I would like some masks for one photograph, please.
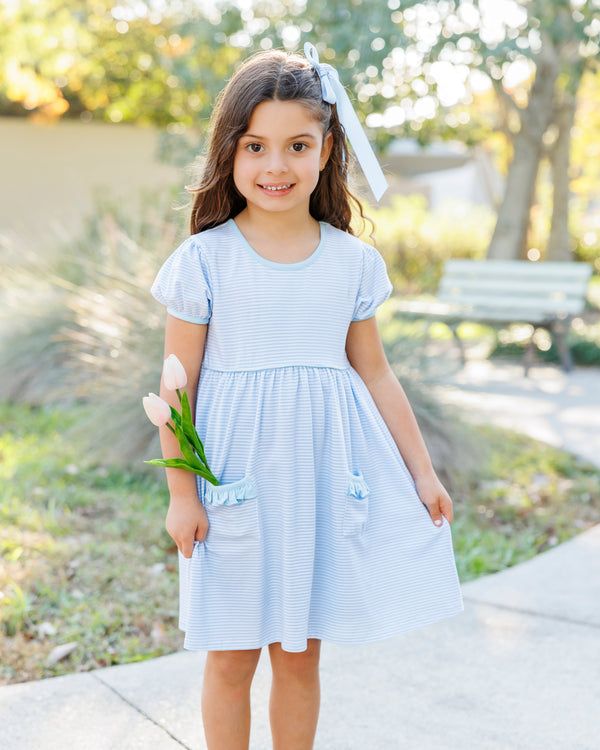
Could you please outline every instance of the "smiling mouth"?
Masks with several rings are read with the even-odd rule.
[[[289,184],[279,185],[258,185],[263,189],[272,192],[287,190],[293,187],[293,182]]]

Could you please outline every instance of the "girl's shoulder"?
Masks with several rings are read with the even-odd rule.
[[[191,270],[202,267],[205,271],[221,258],[228,258],[235,247],[235,237],[230,226],[230,222],[190,235],[184,239],[180,243],[172,252],[165,265],[179,266],[183,269]]]
[[[224,245],[232,245],[234,237],[231,226],[231,219],[222,224],[191,235],[181,244],[196,248],[200,252],[204,251],[209,253],[216,248],[220,248]]]
[[[348,233],[329,224],[326,224],[328,235],[334,245],[344,252],[352,254],[361,262],[369,261],[373,262],[377,257],[381,258],[379,251],[371,244],[354,235]]]
[[[218,256],[218,250],[223,249],[223,243],[227,241],[223,226],[224,225],[189,236],[174,250],[161,267],[152,285],[151,292],[156,299],[167,307],[167,311],[173,316],[189,322],[207,324],[211,318],[212,310],[214,258]]]
[[[228,257],[228,254],[222,251],[233,248],[231,229],[227,222],[216,227],[188,236],[175,248],[164,262],[157,279],[169,278],[174,279],[178,277],[184,279],[195,276],[200,273],[209,281],[211,274],[211,269],[214,265],[215,259]]]

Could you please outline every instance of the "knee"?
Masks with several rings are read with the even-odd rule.
[[[271,660],[272,668],[274,673],[282,673],[300,680],[311,680],[318,673],[320,657],[320,641],[316,639],[309,639],[306,651],[300,652],[288,652],[283,650],[280,644],[272,644],[271,649]]]
[[[242,651],[210,651],[207,656],[206,670],[210,671],[223,682],[231,686],[245,686],[251,682],[257,665],[260,654],[260,650],[247,650]]]

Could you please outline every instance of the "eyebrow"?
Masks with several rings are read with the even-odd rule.
[[[293,141],[304,138],[308,138],[316,141],[317,139],[313,134],[309,133],[300,133],[302,134],[294,135],[287,140]],[[247,138],[259,140],[269,140],[265,136],[257,135],[249,133],[244,133],[240,138]]]

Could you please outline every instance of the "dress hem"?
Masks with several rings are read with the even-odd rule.
[[[324,630],[319,633],[315,632],[307,634],[306,640],[315,639],[336,645],[364,645],[387,640],[461,614],[464,610],[464,606],[461,601],[460,606],[442,614],[423,618],[410,625],[391,629],[383,633],[369,637],[360,636],[356,637],[342,638],[329,635]],[[268,637],[255,644],[249,645],[233,644],[222,644],[207,646],[189,646],[184,644],[183,648],[187,651],[251,650],[260,649],[274,643],[283,643],[282,637],[273,636]],[[293,653],[300,653],[306,650],[307,644],[302,648],[286,648],[282,646],[283,650]],[[184,628],[179,629],[185,632]]]

